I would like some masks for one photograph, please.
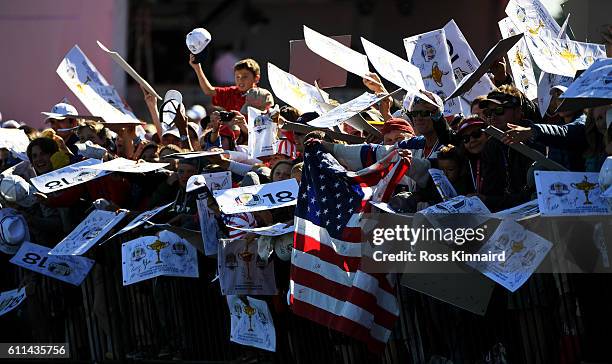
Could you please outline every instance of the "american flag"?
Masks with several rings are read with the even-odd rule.
[[[360,270],[362,241],[359,219],[362,213],[369,211],[370,206],[367,201],[387,201],[396,185],[409,168],[409,164],[394,151],[382,160],[359,172],[349,172],[330,154],[325,152],[319,141],[311,141],[306,145],[303,171],[295,217],[295,233],[290,285],[290,300],[292,312],[365,342],[371,351],[383,351],[399,312],[393,285],[386,275],[366,273]]]

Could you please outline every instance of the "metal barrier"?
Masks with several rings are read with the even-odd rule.
[[[218,283],[214,281],[216,264],[214,259],[199,257],[200,279],[162,277],[122,287],[120,242],[116,241],[98,248],[93,252],[97,263],[85,282],[78,288],[40,276],[36,277],[35,294],[29,297],[26,306],[31,322],[37,322],[34,339],[44,342],[69,342],[72,360],[100,361],[133,358],[139,351],[146,359],[157,359],[159,351],[180,351],[181,359],[224,362],[250,357],[269,362],[324,363],[512,363],[578,363],[590,338],[597,334],[584,325],[585,314],[600,314],[609,318],[610,312],[586,312],[593,307],[603,307],[611,303],[609,294],[593,305],[593,297],[585,287],[577,291],[576,282],[581,286],[593,279],[591,275],[574,276],[563,274],[534,275],[521,289],[512,294],[498,285],[495,289],[486,314],[479,316],[403,287],[399,288],[397,294],[401,309],[400,318],[384,353],[377,355],[369,353],[363,344],[291,313],[279,303],[286,297],[266,298],[273,313],[277,336],[277,353],[272,353],[231,343],[229,339],[230,320],[225,297],[221,296]],[[612,277],[602,276],[597,280],[600,289],[612,289]],[[126,233],[124,241],[135,238]]]

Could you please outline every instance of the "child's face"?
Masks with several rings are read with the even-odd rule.
[[[445,174],[450,182],[456,182],[459,178],[459,168],[455,160],[447,160],[439,159],[438,164],[441,170],[443,170]]]
[[[235,79],[235,83],[238,88],[240,92],[246,92],[256,84],[259,80],[259,76],[255,76],[251,71],[244,69],[234,70]]]

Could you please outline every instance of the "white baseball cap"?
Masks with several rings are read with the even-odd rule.
[[[36,197],[34,195],[36,189],[20,176],[12,174],[10,175],[6,175],[0,182],[0,195],[5,200],[23,207],[30,207],[37,203]]]
[[[162,124],[170,127],[173,123],[177,110],[179,111],[184,110],[184,106],[182,103],[182,95],[179,91],[170,89],[166,92],[161,108],[160,117]]]
[[[179,130],[175,127],[176,128],[170,128],[166,130],[162,133],[162,137],[166,135],[172,135],[178,138],[180,138],[180,134]]]
[[[207,114],[206,110],[203,106],[199,105],[194,105],[187,111],[186,115],[191,119],[195,121],[199,121],[207,116]]]
[[[70,116],[74,116],[78,115],[77,111],[75,107],[65,102],[61,102],[53,106],[50,112],[42,112],[42,114],[46,116],[46,120],[50,119],[54,119],[61,120],[66,118]]]
[[[24,218],[13,209],[9,208],[0,209],[0,251],[4,252],[4,253],[13,255],[17,252],[24,241],[29,241],[30,239],[27,223]]]
[[[2,128],[7,128],[18,129],[21,125],[20,123],[15,120],[9,120],[2,122],[1,127]]]
[[[273,248],[276,254],[280,259],[284,261],[288,261],[291,259],[291,255],[293,247],[293,233],[288,233],[290,234],[285,234],[277,237],[274,241]]]
[[[76,148],[77,148],[80,155],[86,158],[101,159],[103,158],[107,151],[104,147],[98,145],[88,140],[83,143],[75,143]]]
[[[187,34],[186,39],[186,44],[189,50],[192,54],[197,55],[201,53],[207,46],[211,42],[212,38],[210,33],[206,29],[202,28],[196,28]]]

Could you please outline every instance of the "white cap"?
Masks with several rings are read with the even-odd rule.
[[[7,120],[1,124],[1,128],[7,128],[18,129],[21,125],[20,123],[14,120]]]
[[[71,115],[77,115],[77,111],[75,107],[65,102],[61,102],[53,106],[50,112],[42,112],[42,114],[46,116],[46,120],[51,119],[56,119],[60,120],[65,118]]]
[[[206,47],[211,41],[211,35],[206,29],[202,28],[196,28],[186,35],[186,44],[190,52],[195,55],[203,51]]]
[[[194,105],[187,111],[186,115],[191,119],[197,121],[199,121],[207,116],[207,114],[206,110],[203,106],[199,105]]]
[[[166,135],[172,135],[178,137],[176,138],[180,138],[180,133],[178,129],[176,128],[172,128],[165,130],[162,135],[162,137]]]
[[[0,251],[1,251],[7,254],[15,254],[19,249],[21,245],[24,241],[29,241],[30,238],[27,223],[23,217],[24,216],[19,215],[16,210],[9,208],[0,210]]]
[[[170,125],[172,124],[176,115],[176,110],[184,110],[184,106],[182,103],[182,95],[179,91],[175,90],[168,90],[165,95],[162,106],[161,115],[161,121],[163,124]]]
[[[284,261],[288,261],[291,259],[291,255],[293,247],[293,233],[289,234],[285,234],[277,237],[274,240],[273,248],[276,254],[280,259]]]
[[[4,177],[0,183],[0,195],[8,202],[14,203],[24,207],[30,207],[37,203],[36,197],[34,195],[36,189],[20,176],[11,174]]]

